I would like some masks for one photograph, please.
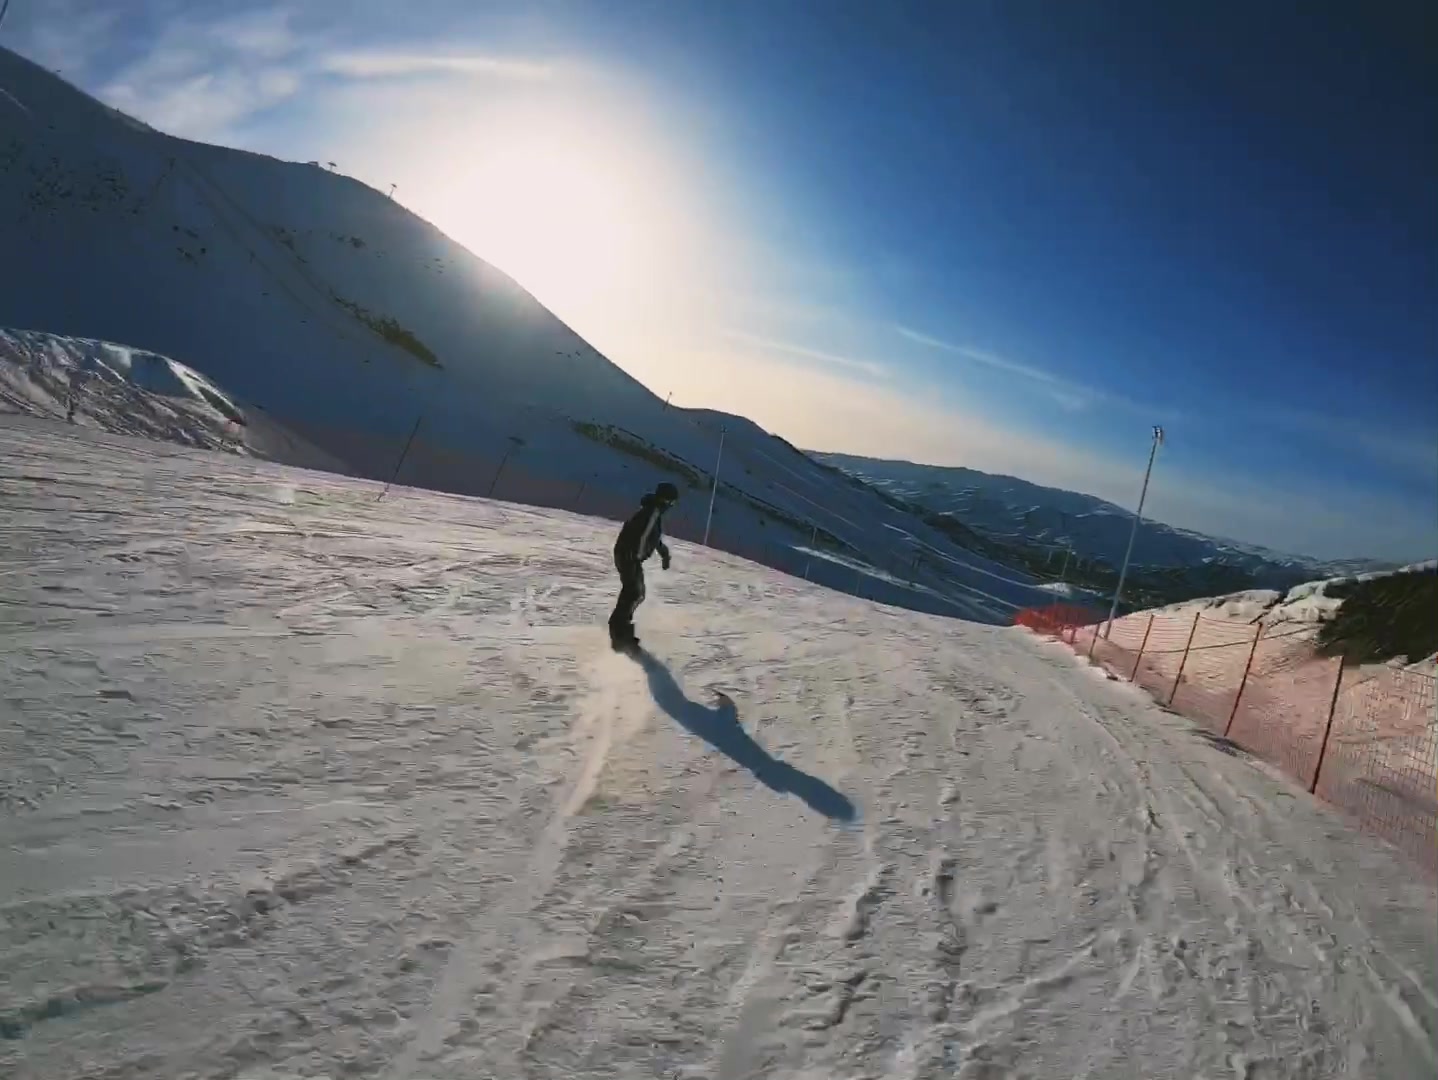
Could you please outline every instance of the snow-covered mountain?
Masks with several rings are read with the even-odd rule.
[[[620,516],[659,479],[677,479],[690,494],[672,516],[671,530],[820,581],[907,606],[997,622],[1036,600],[1036,579],[968,551],[952,537],[853,484],[741,417],[672,408],[604,357],[510,279],[380,192],[323,168],[171,138],[107,107],[37,65],[0,48],[0,327],[16,327],[164,358],[241,403],[249,419],[263,418],[358,475],[406,484]],[[721,488],[709,529],[706,503],[723,432]]]
[[[939,513],[951,514],[969,527],[1000,540],[1016,540],[1060,550],[1117,566],[1122,560],[1132,526],[1132,511],[1090,495],[1041,485],[1010,476],[995,475],[963,467],[937,466],[832,453],[811,454],[911,504]],[[1211,536],[1147,519],[1140,526],[1133,553],[1134,567],[1179,568],[1221,564],[1252,574],[1256,585],[1285,589],[1301,581],[1392,569],[1392,565],[1364,559],[1325,561]]]
[[[122,343],[177,359],[272,413],[313,429],[336,447],[383,438],[401,440],[421,414],[428,439],[456,451],[497,456],[532,416],[561,414],[635,428],[653,427],[654,396],[586,344],[513,282],[389,199],[354,180],[311,166],[170,138],[109,109],[23,58],[0,50],[0,201],[7,257],[0,271],[0,323]],[[662,431],[674,452],[700,452],[700,433],[672,416]],[[579,449],[586,440],[556,429],[550,441]]]

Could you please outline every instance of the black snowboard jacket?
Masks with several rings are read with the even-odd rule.
[[[669,559],[669,552],[663,541],[662,528],[662,518],[664,510],[653,493],[643,496],[640,509],[625,522],[615,543],[614,552],[617,561],[627,563],[642,563],[657,550],[666,563]]]

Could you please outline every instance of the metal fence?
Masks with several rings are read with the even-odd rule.
[[[1311,791],[1349,812],[1365,827],[1409,853],[1432,872],[1438,873],[1438,719],[1435,715],[1435,681],[1431,674],[1383,665],[1360,669],[1346,666],[1341,657],[1315,656],[1309,628],[1187,616],[1141,613],[1116,620],[1105,635],[1103,614],[1069,604],[1020,611],[1015,623],[1060,639],[1113,675],[1141,685],[1163,705],[1287,772]]]

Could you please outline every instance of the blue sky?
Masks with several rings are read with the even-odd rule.
[[[1272,4],[748,2],[598,0],[588,3],[293,3],[14,1],[0,40],[161,130],[302,160],[329,160],[401,201],[516,277],[621,365],[676,402],[740,411],[801,445],[1003,471],[1133,505],[1152,423],[1168,430],[1150,498],[1153,514],[1178,525],[1312,554],[1419,558],[1438,551],[1438,150],[1433,16],[1420,5],[1302,5],[1299,18]]]

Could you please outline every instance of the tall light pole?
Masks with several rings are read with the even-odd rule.
[[[703,542],[704,546],[708,546],[710,531],[720,469],[726,430],[726,426],[721,426],[721,430],[711,492],[711,498],[709,504]]]
[[[1105,640],[1109,637],[1112,625],[1117,612],[1138,527],[1142,519],[1142,511],[1157,450],[1164,440],[1164,434],[1161,426],[1154,425],[1152,439],[1153,439],[1139,499],[1118,582],[1115,590],[1111,608],[1104,632]]]

